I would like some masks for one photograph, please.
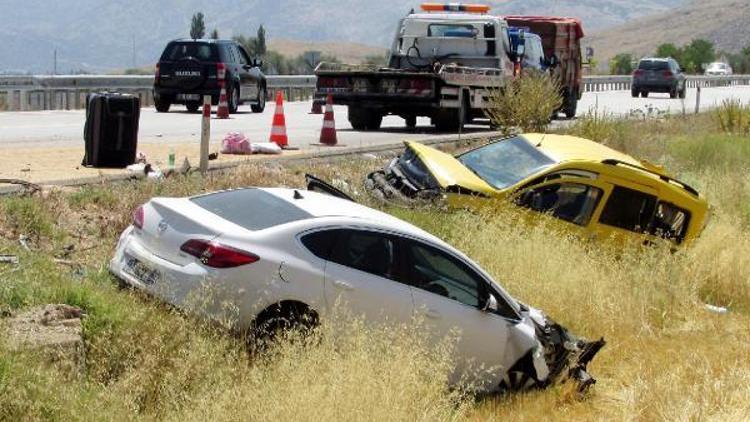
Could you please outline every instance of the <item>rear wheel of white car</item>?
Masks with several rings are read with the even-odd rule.
[[[253,326],[252,338],[253,344],[255,349],[264,349],[273,344],[279,341],[300,339],[308,336],[317,326],[319,322],[317,313],[304,304],[297,302],[282,302],[266,309],[259,314]]]

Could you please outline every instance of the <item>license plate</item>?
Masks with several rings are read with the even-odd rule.
[[[177,96],[178,100],[192,101],[196,101],[201,99],[199,94],[178,94]]]
[[[156,270],[150,268],[134,257],[127,256],[125,259],[124,271],[129,274],[135,277],[143,283],[147,285],[152,285],[158,282],[161,277],[160,273]]]

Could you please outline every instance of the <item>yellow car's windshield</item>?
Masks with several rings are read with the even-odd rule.
[[[540,151],[525,138],[519,136],[488,144],[459,156],[458,160],[465,166],[471,170],[486,182],[498,190],[511,186],[532,175],[554,164],[554,160]]]

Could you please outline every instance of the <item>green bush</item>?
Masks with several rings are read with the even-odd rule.
[[[543,132],[549,124],[553,115],[560,109],[563,100],[560,94],[560,85],[556,80],[545,74],[530,72],[522,77],[511,80],[504,88],[491,90],[489,96],[489,106],[485,111],[492,124],[507,135],[519,130],[523,132]]]

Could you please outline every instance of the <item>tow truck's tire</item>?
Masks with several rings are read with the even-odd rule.
[[[575,117],[577,112],[578,96],[575,91],[571,91],[564,99],[563,110],[562,110],[565,115],[569,120]]]
[[[383,116],[378,111],[361,107],[348,106],[348,119],[353,128],[360,131],[378,130],[382,123]]]
[[[415,116],[406,116],[408,117],[404,117],[406,127],[410,129],[414,129],[416,127],[417,121],[417,117]]]
[[[171,104],[169,101],[159,100],[155,100],[155,107],[157,111],[157,112],[164,113],[168,112],[170,108]]]

